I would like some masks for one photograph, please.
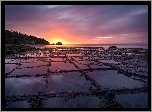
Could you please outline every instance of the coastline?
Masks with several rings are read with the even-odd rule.
[[[147,99],[148,93],[148,50],[137,48],[111,48],[107,49],[102,47],[91,47],[93,46],[85,47],[64,47],[63,45],[59,45],[53,48],[40,47],[34,49],[25,51],[24,53],[16,53],[12,56],[5,57],[5,81],[6,83],[5,88],[6,92],[5,94],[6,108],[17,106],[19,103],[23,108],[24,106],[21,102],[26,102],[26,108],[31,108],[32,106],[36,108],[40,106],[43,108],[55,108],[62,107],[63,103],[67,107],[72,108],[76,106],[74,104],[80,105],[89,109],[90,105],[94,108],[129,108],[132,106],[125,105],[131,102],[135,105],[134,108],[139,108],[138,105],[141,105],[144,109],[144,107],[148,107]],[[30,106],[33,102],[33,100],[25,100],[35,98],[35,95],[39,101],[34,105]],[[139,102],[134,102],[132,99],[124,101],[126,97],[133,97]],[[140,104],[140,100],[143,95],[142,101],[144,101],[144,105]],[[13,86],[20,82],[22,86]],[[61,102],[57,103],[54,102],[64,99],[62,98],[66,99]],[[89,102],[89,105],[84,105],[84,101]],[[54,105],[49,105],[51,102],[56,104]],[[13,102],[15,97],[15,103]],[[69,104],[70,100],[72,103]],[[45,102],[45,104],[41,102]],[[78,106],[75,107],[78,108]]]
[[[55,47],[53,48],[58,47],[104,47],[106,49],[110,47],[108,46],[113,46],[113,45],[118,47],[119,48],[139,48],[148,49],[148,44],[124,44],[126,45],[122,44],[65,44],[61,45],[45,45],[40,47],[45,48],[46,47],[47,48],[51,47],[49,48],[53,47],[51,48]]]

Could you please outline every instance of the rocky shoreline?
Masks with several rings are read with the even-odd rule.
[[[13,56],[6,56],[6,59],[12,59],[4,64],[7,65],[16,65],[16,67],[10,71],[5,73],[5,79],[30,78],[39,78],[37,77],[43,78],[47,81],[42,91],[38,93],[20,96],[9,96],[5,95],[6,106],[13,102],[27,100],[31,106],[31,108],[35,108],[39,107],[43,108],[45,100],[49,98],[54,98],[58,97],[61,98],[65,98],[67,101],[74,98],[81,96],[96,96],[103,101],[96,108],[125,108],[122,104],[115,99],[115,95],[120,94],[129,94],[127,93],[136,94],[142,92],[148,92],[148,51],[144,49],[140,49],[136,48],[132,49],[124,48],[125,49],[119,48],[110,49],[96,48],[61,48],[63,47],[57,48],[47,48],[42,49],[38,48],[26,47],[24,46],[25,51],[21,48],[17,51],[10,48],[13,52]],[[84,77],[86,81],[90,81],[90,87],[88,88],[88,92],[84,92],[72,90],[71,92],[67,91],[55,92],[53,91],[47,92],[48,84],[48,77],[53,76],[59,76],[63,73],[72,73],[76,72],[80,74],[79,77]],[[88,75],[88,72],[101,71],[109,71],[114,70],[118,73],[133,79],[134,80],[139,80],[145,84],[141,87],[128,88],[112,89],[103,87],[93,78]],[[24,69],[34,69],[42,67],[48,67],[47,71],[43,74],[39,73],[30,75],[26,74],[21,75],[19,74],[11,75],[15,70]],[[69,63],[75,67],[76,69],[67,70],[63,70],[57,69],[53,72],[50,68],[53,66],[52,63]],[[29,66],[35,60],[42,62],[42,64],[35,66]],[[19,62],[19,60],[34,60],[30,62]],[[32,105],[33,101],[32,99],[36,99],[39,103]],[[28,63],[28,66],[22,67],[24,63]],[[81,68],[80,64],[81,65],[85,66],[89,68]],[[95,68],[92,68],[92,65],[99,66]],[[83,63],[86,61],[91,63]],[[82,56],[75,56],[79,54]],[[54,58],[61,60],[54,60]],[[71,56],[68,54],[73,54]],[[140,71],[136,69],[141,69]],[[22,52],[21,54],[20,49]]]

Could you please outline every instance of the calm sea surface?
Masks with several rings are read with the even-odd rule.
[[[148,44],[66,44],[62,45],[47,45],[43,46],[45,45],[41,46],[36,46],[38,47],[45,48],[43,47],[52,48],[61,46],[64,47],[103,47],[107,49],[108,48],[110,47],[108,46],[117,46],[119,48],[139,48],[148,49]]]

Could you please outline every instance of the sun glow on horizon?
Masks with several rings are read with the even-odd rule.
[[[68,44],[70,43],[65,40],[60,38],[54,38],[48,41],[50,42],[48,43],[53,44],[54,43],[55,44],[59,42],[62,42],[62,44]]]
[[[62,42],[62,44],[81,44],[78,42],[72,42],[61,39],[53,39],[55,40],[50,40],[49,43],[52,44],[54,43],[55,44],[59,42]]]

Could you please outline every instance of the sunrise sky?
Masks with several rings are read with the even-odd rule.
[[[62,42],[64,44],[109,44],[113,43],[118,44],[148,44],[148,6],[146,5],[5,5],[5,29],[10,30],[17,31],[29,35],[35,36],[39,38],[43,38],[52,43]]]

